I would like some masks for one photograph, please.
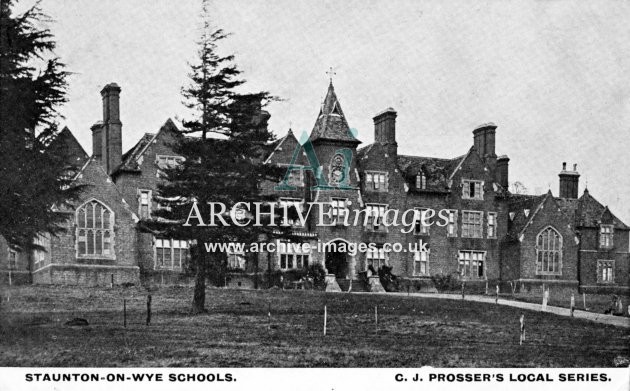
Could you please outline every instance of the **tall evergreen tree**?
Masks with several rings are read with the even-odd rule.
[[[59,211],[61,206],[75,197],[80,189],[72,186],[70,173],[74,167],[70,166],[63,145],[51,142],[58,135],[57,121],[57,108],[66,101],[66,73],[64,66],[52,52],[55,46],[52,34],[47,28],[40,27],[41,23],[48,20],[37,4],[22,15],[13,15],[14,2],[10,0],[1,0],[0,5],[0,204],[0,234],[13,246],[29,248],[36,234],[47,232],[55,234],[61,230],[60,224],[66,217]]]
[[[183,88],[184,103],[194,114],[193,118],[184,122],[178,143],[173,146],[176,153],[185,158],[178,166],[165,170],[166,181],[158,186],[157,199],[164,206],[155,213],[156,219],[147,223],[147,228],[165,235],[185,239],[193,239],[192,261],[196,274],[196,280],[192,308],[193,313],[205,312],[206,273],[211,266],[225,259],[225,254],[207,252],[203,243],[256,242],[262,233],[273,234],[269,227],[262,227],[225,225],[217,221],[218,226],[197,226],[198,220],[192,219],[191,227],[183,225],[195,204],[205,220],[210,214],[211,202],[221,202],[230,208],[239,202],[260,202],[270,199],[262,194],[260,185],[263,180],[279,180],[285,171],[262,164],[264,154],[269,143],[274,140],[273,134],[267,130],[266,119],[260,109],[273,98],[267,92],[239,93],[245,82],[236,66],[232,55],[222,56],[218,54],[218,44],[228,36],[223,30],[210,28],[208,13],[204,5],[204,32],[199,43],[198,62],[191,65],[190,86]]]

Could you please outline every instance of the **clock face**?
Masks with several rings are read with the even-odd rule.
[[[331,163],[330,170],[329,184],[332,186],[337,186],[341,183],[343,183],[345,179],[345,158],[340,154],[336,154],[333,158]]]

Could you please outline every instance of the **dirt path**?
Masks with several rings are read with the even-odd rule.
[[[584,319],[599,323],[621,327],[630,328],[630,318],[590,312],[575,309],[574,314],[574,318]],[[406,296],[430,298],[437,298],[455,300],[462,300],[461,295],[453,294],[410,293],[398,292],[381,293],[363,292],[356,292],[356,294],[376,294],[391,295]],[[542,305],[499,298],[498,303],[500,305],[508,306],[542,312]],[[487,296],[475,295],[466,295],[464,300],[471,301],[489,303],[495,303],[495,298]],[[546,312],[568,317],[571,317],[570,309],[551,306],[547,306]]]

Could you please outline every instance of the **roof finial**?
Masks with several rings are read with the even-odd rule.
[[[325,73],[329,76],[330,83],[332,86],[332,80],[334,75],[336,75],[336,72],[334,72],[333,67],[330,67],[328,72]]]

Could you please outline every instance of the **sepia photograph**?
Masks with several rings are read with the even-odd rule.
[[[296,389],[368,389],[375,374],[387,388],[450,387],[560,386],[564,389],[628,389],[630,358],[630,2],[620,1],[473,1],[241,0],[129,1],[0,0],[0,374],[0,389],[82,389],[133,380],[135,388],[157,380],[136,370],[141,367],[171,383],[188,381],[234,387],[285,389],[318,374],[333,381]],[[279,370],[276,380],[259,381],[257,369]]]

